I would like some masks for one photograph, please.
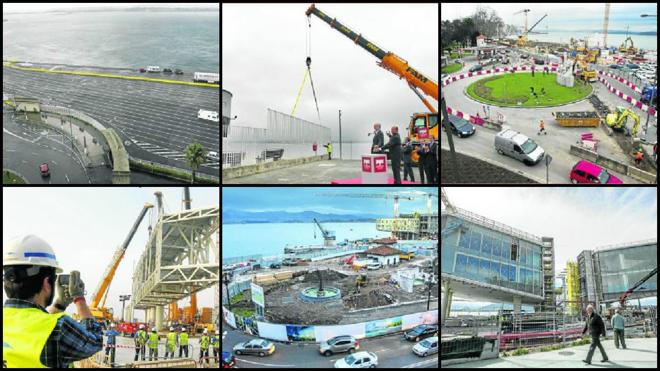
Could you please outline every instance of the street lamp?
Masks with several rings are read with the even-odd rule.
[[[120,295],[120,300],[122,303],[122,313],[121,320],[124,321],[124,315],[125,301],[129,300],[131,296],[132,295]]]

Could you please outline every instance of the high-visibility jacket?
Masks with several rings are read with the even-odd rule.
[[[184,332],[183,331],[180,335],[179,340],[181,346],[187,346],[188,344],[188,334]]]
[[[43,349],[48,339],[60,318],[67,314],[63,312],[55,314],[45,313],[37,308],[3,308],[3,363],[5,368],[46,368],[47,366],[41,363],[40,358]]]
[[[213,345],[213,349],[214,348],[218,349],[219,348],[219,344],[220,342],[218,337],[216,336],[214,336],[211,341]]]
[[[200,347],[203,349],[207,349],[209,348],[210,340],[209,336],[207,335],[203,335],[200,340]]]
[[[147,341],[147,335],[146,331],[142,330],[138,330],[137,334],[136,332],[135,341],[136,345],[141,346],[143,346]]]
[[[159,335],[156,333],[151,333],[149,336],[148,347],[152,349],[157,349],[158,347],[159,339]]]
[[[167,336],[167,344],[168,348],[173,349],[176,347],[176,333],[172,332],[169,332]]]

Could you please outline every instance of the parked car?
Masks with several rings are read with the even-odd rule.
[[[404,338],[409,341],[418,341],[427,337],[432,336],[438,336],[438,325],[419,325],[405,332],[404,333]]]
[[[430,337],[416,344],[412,349],[413,353],[414,353],[420,356],[425,357],[431,354],[438,353],[438,336],[433,336],[435,337]]]
[[[319,352],[326,356],[332,355],[336,353],[347,352],[352,353],[359,349],[360,345],[358,341],[352,336],[348,335],[340,335],[342,336],[337,336],[320,343]]]
[[[42,163],[39,167],[40,172],[42,177],[49,177],[50,175],[49,167],[47,163]]]
[[[534,61],[535,64],[543,65],[546,63],[543,60],[535,58]]]
[[[246,354],[249,355],[258,355],[261,357],[274,353],[275,347],[273,343],[269,341],[262,339],[254,339],[236,344],[233,348],[234,353],[238,355]]]
[[[172,70],[169,68],[164,68],[163,71],[163,73],[168,73],[168,74],[172,73]]]
[[[223,350],[222,355],[222,368],[232,368],[236,365],[236,361],[234,356],[229,352],[224,352]]]
[[[180,75],[184,74],[184,72],[180,69],[175,69],[175,74]]]
[[[570,173],[569,178],[573,184],[624,184],[621,180],[615,176],[610,174],[603,168],[595,164],[585,160],[581,160],[574,165]]]
[[[161,70],[159,66],[148,66],[147,68],[147,72],[160,72]]]
[[[545,153],[542,147],[526,136],[510,129],[504,129],[495,136],[495,148],[499,154],[509,156],[522,162],[529,166],[533,165],[539,162],[543,159]]]
[[[483,66],[479,64],[472,66],[469,70],[469,72],[474,72],[482,70]]]
[[[449,126],[453,134],[461,138],[467,137],[473,135],[476,131],[476,127],[470,123],[466,120],[454,115],[449,115]]]
[[[272,269],[277,269],[281,268],[281,264],[279,263],[273,263],[268,266]]]
[[[378,363],[378,358],[375,353],[369,352],[364,351],[362,352],[358,352],[347,356],[342,359],[337,360],[334,365],[334,368],[373,368],[377,367]]]
[[[282,265],[289,266],[294,266],[298,264],[299,260],[300,259],[294,258],[286,258],[282,260]]]
[[[139,71],[141,73],[145,73],[146,71],[146,69],[144,68],[140,68]]]
[[[206,156],[209,159],[214,161],[218,161],[219,160],[219,156],[217,152],[213,151],[209,151]]]

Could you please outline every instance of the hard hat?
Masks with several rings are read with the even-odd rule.
[[[151,332],[152,331],[153,332],[157,332],[157,329],[156,328],[152,328]]]
[[[7,266],[22,265],[43,266],[55,268],[57,273],[63,272],[58,263],[53,249],[46,241],[34,235],[23,235],[13,239],[3,246],[3,267]]]
[[[116,326],[114,325],[116,324],[112,323],[111,322],[110,327],[114,327],[113,328]]]
[[[181,327],[181,330],[184,331],[187,329],[185,327]]]
[[[170,331],[174,331],[174,327],[170,327]]]
[[[216,330],[215,334],[218,335],[220,334],[219,330]]]
[[[140,324],[139,329],[143,329],[146,327],[142,324]]]
[[[208,334],[208,329],[204,329],[204,333],[203,331],[204,334]]]

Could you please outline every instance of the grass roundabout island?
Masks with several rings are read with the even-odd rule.
[[[533,78],[531,73],[507,73],[478,80],[467,87],[466,92],[470,97],[477,101],[495,106],[518,107],[526,108],[556,106],[575,102],[584,99],[594,90],[590,83],[585,83],[581,80],[576,79],[574,87],[568,87],[560,85],[556,82],[556,74],[546,74],[536,72]]]

